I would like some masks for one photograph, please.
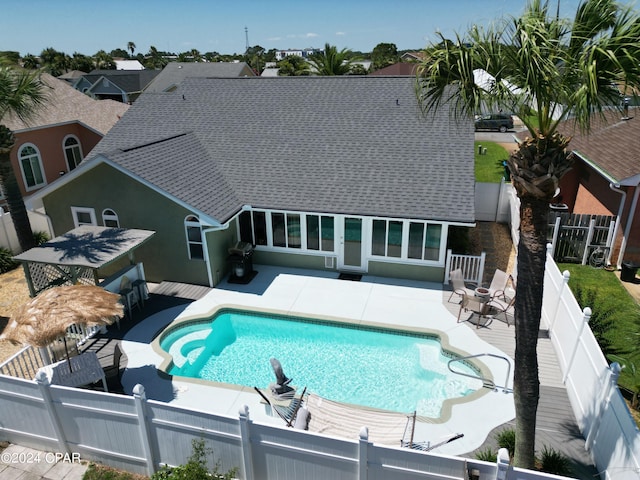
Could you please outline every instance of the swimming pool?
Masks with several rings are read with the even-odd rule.
[[[378,328],[366,328],[345,324],[239,310],[223,309],[210,319],[192,320],[169,326],[159,337],[159,346],[173,358],[166,373],[177,376],[195,378],[230,384],[265,388],[276,379],[268,359],[274,357],[280,360],[286,375],[293,378],[292,384],[335,401],[405,413],[416,411],[420,416],[439,417],[444,401],[469,395],[482,387],[482,381],[450,373],[446,363],[456,356],[449,352],[443,352],[439,338],[435,336]],[[457,363],[455,370],[478,376],[478,370],[470,364]]]

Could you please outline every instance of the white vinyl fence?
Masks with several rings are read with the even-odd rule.
[[[221,472],[236,468],[239,479],[308,479],[359,480],[396,479],[466,480],[472,475],[480,480],[529,479],[557,479],[561,477],[512,468],[503,460],[493,463],[436,454],[403,448],[382,446],[369,442],[366,428],[362,428],[359,439],[348,440],[329,437],[304,431],[252,422],[247,407],[241,408],[237,418],[191,410],[156,401],[146,400],[143,386],[136,385],[133,396],[116,395],[102,392],[49,385],[45,376],[38,376],[37,382],[0,375],[0,439],[42,450],[79,455],[82,460],[93,460],[133,472],[149,474],[163,464],[176,465],[185,463],[192,451],[192,439],[202,439],[213,452],[210,465],[219,462]]]
[[[511,192],[513,191],[513,186],[502,179],[500,183],[487,183],[475,182],[475,217],[476,221],[485,221],[503,223],[508,223],[510,213],[509,209]]]
[[[617,386],[619,367],[616,363],[609,366],[588,324],[591,313],[589,308],[581,309],[567,285],[569,272],[561,273],[554,261],[549,246],[546,265],[542,319],[549,327],[549,334],[557,354],[562,375],[578,425],[586,441],[586,445],[603,479],[628,480],[638,480],[640,476],[640,433]]]
[[[17,238],[13,222],[9,213],[0,208],[0,246],[9,249],[16,255],[21,253],[21,248]],[[53,231],[47,216],[34,211],[28,211],[28,216],[33,232],[42,231],[47,233],[51,239],[53,236]]]

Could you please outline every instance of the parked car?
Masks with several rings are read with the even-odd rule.
[[[497,130],[501,132],[505,132],[508,130],[513,129],[514,125],[512,116],[507,114],[484,114],[475,119],[475,130],[485,129],[492,130]]]

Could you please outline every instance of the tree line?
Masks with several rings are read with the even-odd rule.
[[[398,62],[403,53],[411,50],[399,51],[394,43],[380,43],[370,52],[353,51],[345,48],[340,50],[334,46],[326,44],[324,49],[312,55],[307,59],[297,56],[288,56],[278,62],[276,58],[277,49],[265,49],[259,45],[251,46],[242,54],[223,54],[215,51],[202,53],[195,48],[178,54],[159,50],[152,45],[146,53],[136,52],[135,42],[128,42],[125,48],[117,48],[110,51],[100,50],[93,55],[87,55],[76,52],[70,55],[50,47],[43,49],[39,55],[27,54],[21,57],[19,52],[9,51],[0,52],[6,62],[31,70],[41,70],[57,77],[67,72],[75,70],[88,73],[94,70],[107,70],[116,68],[115,59],[137,60],[147,69],[163,69],[170,61],[187,62],[231,62],[238,61],[247,63],[259,76],[268,64],[275,64],[280,70],[279,75],[293,76],[317,74],[322,75],[362,75]],[[361,61],[372,61],[371,69],[367,70],[362,66]]]

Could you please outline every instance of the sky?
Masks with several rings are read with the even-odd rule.
[[[22,56],[29,54],[38,55],[43,49],[51,47],[70,55],[76,52],[91,56],[100,50],[126,49],[129,42],[136,44],[135,53],[147,53],[151,45],[162,51],[179,53],[196,49],[201,53],[216,51],[223,54],[243,53],[247,45],[259,45],[266,49],[283,49],[322,48],[326,43],[355,51],[370,52],[378,43],[394,43],[399,50],[420,49],[436,38],[435,32],[439,31],[449,38],[455,32],[464,32],[473,24],[488,24],[504,15],[520,15],[526,4],[525,0],[280,0],[101,0],[0,0],[0,50],[18,51]],[[562,15],[571,17],[580,0],[560,0]]]

